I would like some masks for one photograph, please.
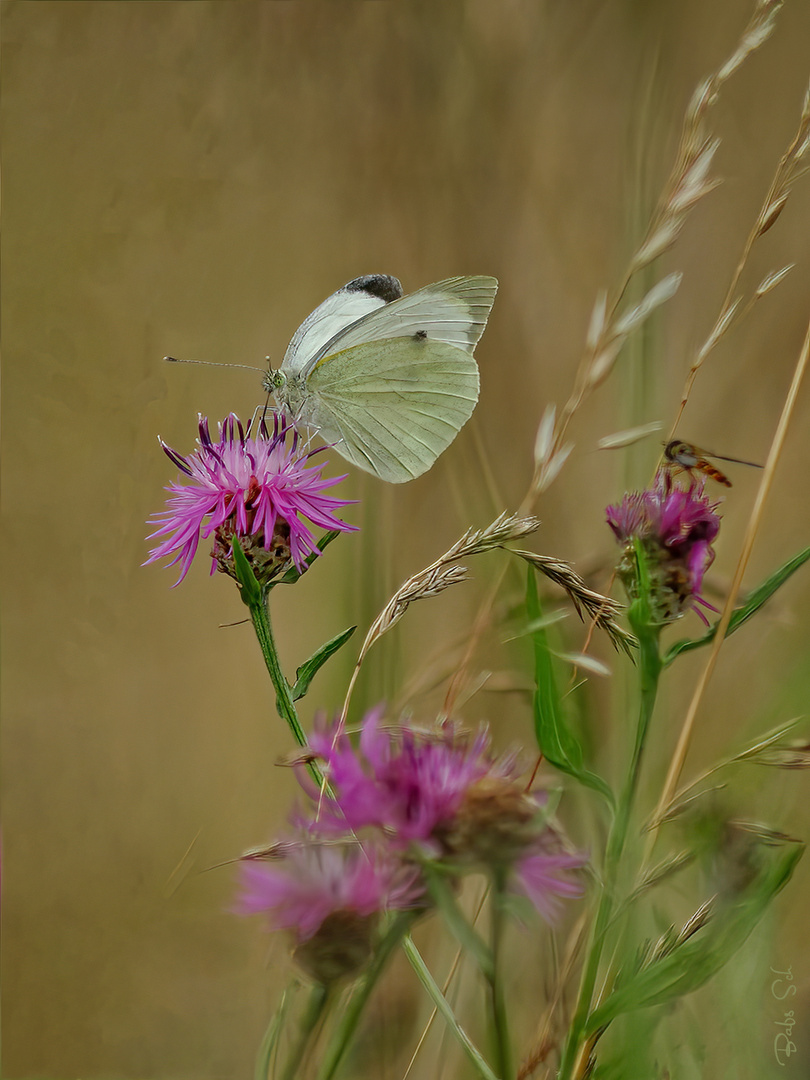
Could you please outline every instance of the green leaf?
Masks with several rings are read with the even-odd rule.
[[[554,673],[552,657],[542,616],[535,576],[530,570],[528,575],[526,604],[529,621],[533,628],[531,635],[534,651],[536,691],[534,696],[535,730],[540,750],[551,763],[569,773],[575,773],[582,768],[582,750],[577,740],[566,724],[561,701]]]
[[[262,589],[239,543],[238,538],[234,535],[232,543],[234,565],[240,590],[240,594],[243,601],[248,607],[255,607],[263,603],[263,596]]]
[[[320,556],[328,545],[332,543],[338,536],[342,535],[342,531],[332,530],[323,535],[317,543],[319,551],[311,553],[305,560],[305,565],[303,570],[299,572],[295,566],[291,566],[281,578],[271,584],[273,586],[280,584],[295,584]]]
[[[795,845],[789,850],[780,850],[747,889],[720,907],[705,925],[633,976],[610,995],[589,1017],[586,1026],[586,1034],[592,1034],[607,1025],[622,1013],[665,1003],[698,989],[728,962],[746,940],[764,914],[770,903],[790,878],[804,850],[804,845]]]
[[[583,767],[583,751],[578,739],[568,724],[554,674],[554,662],[543,620],[534,570],[528,570],[526,606],[534,652],[536,690],[533,700],[536,739],[541,752],[552,765],[600,793],[613,805],[614,799],[612,791],[603,779]]]
[[[292,696],[294,701],[302,698],[308,690],[312,680],[322,665],[351,638],[357,627],[353,626],[348,628],[325,643],[296,670],[296,681],[292,689]]]
[[[768,599],[810,558],[810,546],[787,562],[756,588],[752,591],[745,603],[733,612],[725,636],[730,636],[763,606]],[[680,654],[710,643],[715,637],[719,621],[700,637],[695,639],[684,639],[673,644],[665,654],[663,662],[666,667]]]

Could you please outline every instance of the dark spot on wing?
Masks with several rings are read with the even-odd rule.
[[[428,336],[427,331],[423,329],[420,329],[413,335],[415,340],[422,341],[426,340]]]
[[[394,276],[374,274],[376,275],[365,275],[354,279],[342,287],[346,291],[363,291],[388,303],[399,298],[404,294],[400,281]]]

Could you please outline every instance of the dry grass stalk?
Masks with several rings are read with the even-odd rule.
[[[766,276],[754,292],[757,298],[763,296],[779,284],[793,268],[795,264],[790,264]]]
[[[436,595],[451,585],[464,580],[467,570],[457,564],[458,560],[501,546],[510,541],[522,538],[538,528],[540,522],[534,518],[522,518],[503,514],[484,530],[469,530],[435,562],[407,580],[395,593],[370,628],[360,654],[360,660],[381,636],[397,623],[412,602]]]
[[[810,742],[802,741],[780,746],[775,746],[771,749],[760,752],[749,759],[758,764],[779,768],[792,769],[803,769],[810,768]]]
[[[512,553],[526,561],[565,590],[580,618],[584,619],[585,615],[589,616],[595,624],[606,632],[615,648],[620,649],[631,655],[636,643],[635,638],[617,622],[617,618],[624,609],[623,605],[612,598],[590,589],[583,580],[566,561],[552,557],[540,555],[528,551],[512,549]]]
[[[671,854],[653,867],[648,870],[640,877],[636,886],[626,902],[628,906],[648,890],[666,880],[694,861],[695,856],[693,852],[685,850],[680,852]]]
[[[772,31],[781,0],[760,0],[735,50],[725,63],[696,89],[686,112],[676,161],[643,240],[631,259],[623,281],[611,302],[604,293],[596,301],[586,341],[586,350],[580,365],[571,395],[555,424],[552,437],[544,439],[544,457],[536,456],[535,471],[530,489],[521,507],[521,512],[529,512],[537,496],[549,487],[562,467],[558,458],[565,447],[565,436],[571,420],[588,396],[607,379],[629,334],[639,328],[654,310],[674,295],[680,281],[680,274],[671,274],[657,282],[638,305],[620,314],[619,308],[631,279],[670,247],[678,237],[689,213],[701,199],[718,185],[719,179],[709,176],[712,160],[720,142],[706,131],[706,118],[722,86],[752,52],[765,42]]]
[[[715,667],[724,640],[763,515],[764,505],[770,490],[802,382],[810,360],[810,324],[804,341],[765,465],[753,509],[747,527],[740,556],[712,645],[709,657],[696,686],[679,738],[653,820],[653,829],[660,823],[665,809],[670,803],[687,755],[696,716],[704,693]],[[655,841],[654,831],[648,845],[645,862]]]
[[[516,1080],[526,1080],[533,1075],[538,1065],[543,1064],[550,1050],[558,1046],[560,1035],[568,1022],[565,1014],[566,996],[566,988],[581,954],[587,937],[588,927],[587,913],[583,913],[569,935],[564,958],[556,973],[553,989],[545,1009],[538,1023],[537,1034],[533,1040],[533,1046],[520,1065]]]
[[[720,142],[706,131],[706,120],[709,109],[715,104],[721,87],[751,54],[765,42],[772,32],[781,0],[760,0],[735,50],[726,62],[695,90],[686,112],[676,162],[645,238],[635,256],[633,270],[641,269],[669,247],[682,229],[687,211],[718,184],[719,180],[708,177],[710,166]]]
[[[644,827],[644,831],[649,832],[654,831],[660,825],[675,820],[691,809],[693,804],[709,795],[722,791],[728,786],[724,783],[720,783],[697,791],[690,794],[686,794],[682,797],[675,797],[670,801],[662,814],[658,817],[658,812],[648,820]],[[642,871],[647,863],[642,864]],[[690,785],[687,791],[692,790]]]
[[[741,751],[720,760],[678,791],[660,813],[659,821],[665,821],[679,815],[688,804],[715,788],[694,792],[703,783],[722,769],[737,763],[748,762],[772,767],[798,769],[810,767],[810,745],[805,741],[782,742],[783,737],[802,723],[802,718],[796,718],[759,737]]]
[[[349,703],[360,667],[372,646],[403,617],[411,603],[436,595],[452,585],[464,580],[466,576],[466,568],[457,565],[460,560],[503,546],[509,542],[523,538],[536,530],[540,523],[536,518],[503,513],[486,528],[479,530],[469,530],[433,563],[410,578],[400,586],[371,625],[359,654],[345,698],[338,730],[338,734],[346,720]]]
[[[699,930],[707,924],[713,913],[715,898],[711,897],[698,908],[678,932],[673,926],[663,934],[651,949],[647,962],[642,966],[646,967],[665,957],[679,947]]]
[[[625,448],[638,442],[662,429],[663,424],[659,421],[652,422],[606,436],[596,442],[596,449],[603,450]]]
[[[728,822],[729,827],[754,836],[767,846],[780,847],[786,844],[804,844],[802,839],[772,828],[758,822],[737,819],[733,819]]]
[[[698,372],[707,357],[732,326],[736,325],[748,314],[755,303],[779,284],[793,268],[790,264],[767,275],[754,290],[745,305],[741,295],[737,295],[739,283],[755,242],[774,225],[785,206],[795,181],[808,171],[804,160],[810,151],[810,87],[805,94],[797,131],[779,163],[767,194],[744,245],[742,253],[733,274],[717,319],[706,340],[698,351],[687,376],[681,402],[668,438],[673,437],[687,403]]]
[[[802,721],[799,717],[785,724],[778,727],[760,737],[753,743],[727,759],[721,764],[750,760],[759,760],[764,751],[772,750],[786,734],[792,730]],[[714,770],[721,766],[716,766]]]
[[[612,301],[605,292],[597,297],[587,334],[585,350],[568,400],[559,416],[553,403],[547,406],[535,439],[533,476],[517,514],[530,514],[538,498],[555,480],[574,446],[565,437],[571,420],[588,396],[609,377],[628,334],[642,324],[655,308],[675,293],[680,278],[674,274],[658,282],[636,308],[619,316],[619,308],[633,276],[674,243],[690,210],[718,183],[707,175],[718,143],[705,132],[705,119],[724,82],[771,33],[781,0],[758,0],[752,17],[731,57],[695,91],[686,112],[676,162],[643,241],[632,258]],[[501,577],[480,606],[464,656],[446,695],[445,712],[450,713],[461,689],[478,640],[488,622]],[[796,150],[806,151],[801,143]]]

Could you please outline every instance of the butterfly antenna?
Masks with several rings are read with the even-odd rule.
[[[192,359],[178,358],[171,356],[164,356],[163,361],[177,363],[200,364],[198,365],[225,367],[234,367],[263,373],[263,369],[248,365],[219,362],[215,362],[197,359]]]

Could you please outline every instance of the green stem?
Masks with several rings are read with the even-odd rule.
[[[489,982],[494,979],[494,960],[491,950],[460,910],[452,887],[447,878],[427,860],[423,864],[423,870],[431,899],[447,925],[461,946],[477,963],[485,979]]]
[[[305,1014],[302,1018],[299,1031],[299,1037],[291,1052],[280,1080],[294,1080],[301,1075],[301,1068],[311,1037],[323,1015],[329,999],[329,988],[323,984],[318,983],[313,987]]]
[[[276,694],[276,704],[279,715],[286,720],[296,741],[301,747],[306,748],[308,743],[296,711],[292,689],[282,672],[272,631],[269,612],[269,594],[271,586],[266,583],[263,587],[257,579],[236,537],[234,537],[232,550],[236,580],[239,586],[241,599],[248,609]],[[325,785],[323,774],[314,762],[309,761],[307,767],[313,779],[322,789]]]
[[[246,603],[262,653],[276,693],[276,705],[279,715],[286,721],[298,745],[307,748],[308,742],[300,722],[294,702],[291,688],[281,669],[269,615],[268,592],[262,590],[259,596],[250,598]],[[315,782],[320,788],[324,788],[324,776],[317,763],[310,761],[307,765],[308,771]]]
[[[602,889],[590,937],[589,947],[574,1015],[560,1065],[559,1080],[572,1080],[581,1074],[581,1065],[576,1070],[584,1031],[590,1011],[606,936],[612,917],[622,855],[626,845],[629,825],[638,785],[644,746],[654,706],[662,666],[659,647],[660,626],[651,623],[649,604],[649,583],[643,551],[637,549],[640,599],[632,604],[628,615],[639,642],[640,704],[633,748],[628,770],[607,840]]]
[[[232,550],[236,578],[239,585],[241,599],[248,609],[276,694],[277,709],[281,717],[286,720],[296,740],[301,747],[307,747],[307,740],[297,715],[291,688],[281,670],[271,625],[268,605],[270,586],[259,583],[236,537],[234,537]]]
[[[445,1020],[451,1033],[455,1036],[479,1076],[486,1080],[499,1080],[459,1023],[452,1009],[425,964],[410,935],[406,935],[403,941],[403,949],[414,971],[431,998],[438,1011]]]
[[[304,747],[308,746],[306,737],[299,720],[292,696],[291,688],[281,670],[270,620],[267,593],[263,591],[259,598],[247,604],[250,615],[276,694],[276,704],[279,715],[287,722],[294,737],[300,746]]]
[[[332,1080],[355,1033],[366,1004],[391,954],[407,932],[413,919],[413,913],[402,913],[394,919],[377,946],[372,962],[352,994],[341,1017],[340,1022],[326,1050],[316,1080]]]
[[[503,873],[496,873],[491,906],[491,950],[493,959],[492,974],[489,980],[490,996],[495,1047],[495,1063],[498,1076],[505,1080],[512,1080],[515,1074],[509,1030],[508,1017],[502,979],[502,947],[504,927],[504,908],[505,882]]]

